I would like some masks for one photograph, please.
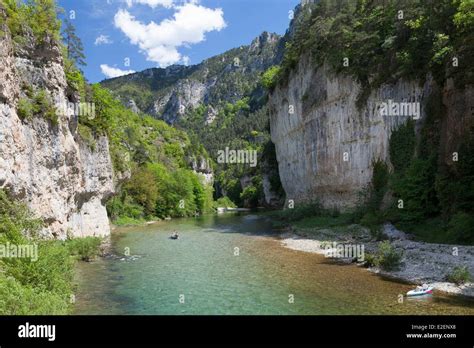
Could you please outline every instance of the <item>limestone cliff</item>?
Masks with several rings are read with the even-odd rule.
[[[110,233],[108,218],[104,203],[107,197],[113,193],[113,172],[107,137],[98,137],[94,151],[82,141],[77,132],[77,118],[72,111],[59,115],[57,124],[40,115],[27,120],[18,116],[18,106],[21,99],[25,97],[27,91],[44,91],[48,99],[55,101],[56,105],[65,105],[68,101],[66,94],[67,85],[60,48],[50,39],[39,45],[28,37],[20,49],[12,40],[8,32],[8,28],[3,27],[4,34],[0,39],[0,188],[7,189],[13,196],[26,202],[32,211],[45,222],[43,235],[63,239],[70,236],[102,236]]]
[[[425,81],[399,81],[391,85],[385,85],[372,91],[366,103],[359,110],[355,103],[362,87],[348,76],[332,74],[326,66],[315,68],[309,56],[303,56],[299,61],[297,68],[290,75],[287,84],[276,88],[269,98],[271,136],[275,145],[281,181],[288,199],[298,202],[318,200],[326,207],[349,208],[357,204],[359,192],[370,182],[372,175],[372,161],[379,159],[389,162],[388,144],[391,132],[399,125],[407,120],[407,116],[383,116],[380,109],[382,103],[391,100],[399,102],[411,102],[420,103],[421,114],[416,123],[418,130],[425,119],[428,100],[435,92],[442,96],[447,117],[441,131],[442,137],[442,151],[448,156],[456,147],[455,140],[461,135],[462,130],[474,107],[471,88],[456,92],[449,82],[441,88],[428,76]]]

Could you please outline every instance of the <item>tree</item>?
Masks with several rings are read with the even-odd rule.
[[[84,66],[86,65],[84,52],[84,48],[81,40],[76,34],[75,28],[70,21],[66,18],[64,22],[65,27],[62,33],[63,40],[66,46],[67,52],[67,57],[70,61],[75,63],[77,67],[78,66]]]

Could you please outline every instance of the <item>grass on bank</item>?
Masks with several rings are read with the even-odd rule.
[[[75,259],[90,260],[98,254],[100,239],[91,237],[66,241],[48,240],[41,239],[38,233],[42,226],[42,222],[34,218],[26,206],[11,199],[4,191],[0,189],[0,243],[5,249],[7,245],[37,245],[38,256],[36,262],[29,258],[0,257],[0,315],[58,315],[71,313],[72,307],[70,299],[74,291],[73,277]]]

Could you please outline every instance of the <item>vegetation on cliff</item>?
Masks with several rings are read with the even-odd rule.
[[[75,255],[84,260],[88,260],[98,253],[100,240],[92,237],[65,241],[44,240],[39,233],[42,226],[42,221],[33,217],[33,215],[24,204],[19,203],[9,197],[5,191],[0,189],[0,315],[53,315],[66,314],[71,311],[74,297],[73,271]]]
[[[309,4],[302,7],[294,20],[292,37],[288,40],[278,79],[279,83],[285,83],[289,74],[296,66],[302,54],[310,54],[316,66],[320,66],[325,63],[335,72],[351,75],[364,87],[359,98],[359,105],[363,105],[370,91],[384,83],[394,82],[401,78],[416,79],[424,79],[430,72],[440,84],[446,79],[452,77],[460,86],[472,80],[474,72],[470,59],[474,54],[472,42],[474,26],[473,14],[474,6],[472,0],[446,0],[429,2],[421,1],[365,1],[340,1],[322,0],[315,4]]]

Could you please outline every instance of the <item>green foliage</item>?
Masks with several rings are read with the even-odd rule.
[[[262,180],[261,176],[256,175],[252,179],[252,184],[246,187],[240,195],[241,200],[246,201],[247,201],[249,206],[252,207],[257,207],[259,203],[260,197],[264,196],[263,195],[263,189]]]
[[[158,190],[157,186],[155,182],[155,177],[153,171],[145,167],[139,167],[133,172],[130,180],[125,184],[124,189],[129,195],[133,197],[134,201],[144,208],[144,213],[147,215],[153,215],[155,211],[155,207],[158,196]]]
[[[36,261],[29,258],[0,258],[0,314],[5,315],[67,314],[70,310],[69,298],[72,293],[73,262],[67,249],[61,241],[44,241],[37,238],[37,234],[42,225],[41,221],[34,219],[26,207],[10,199],[4,191],[0,190],[0,244],[21,245],[37,245],[38,257]]]
[[[120,195],[112,198],[108,201],[106,206],[109,217],[113,220],[115,224],[119,225],[128,224],[132,221],[144,221],[145,214],[144,211],[144,207],[138,204],[133,201],[133,197],[130,197],[125,191],[121,190]]]
[[[225,196],[223,197],[221,197],[215,201],[214,206],[217,210],[218,207],[224,207],[235,208],[237,207],[235,203],[231,201],[231,200],[229,197]]]
[[[465,29],[474,28],[474,2],[471,0],[457,0],[453,2],[458,4],[458,10],[454,16],[454,21],[455,25],[459,28]]]
[[[65,26],[62,33],[62,38],[65,44],[66,51],[66,55],[69,60],[75,63],[76,66],[85,66],[86,64],[84,60],[85,58],[83,45],[80,39],[76,34],[75,29],[70,20],[66,18],[63,22],[64,26]]]
[[[381,204],[385,194],[387,190],[388,183],[389,173],[387,165],[384,161],[378,160],[373,162],[372,166],[373,170],[372,180],[369,189],[369,199],[367,203],[367,208],[372,211],[376,211],[380,209]]]
[[[420,220],[428,217],[434,214],[438,211],[438,206],[436,198],[435,185],[436,162],[431,159],[424,159],[416,158],[411,164],[404,176],[396,176],[393,178],[392,187],[396,198],[403,200],[403,209],[396,208],[398,212],[398,217],[399,221],[409,223],[415,223]]]
[[[21,119],[26,120],[30,120],[34,117],[42,117],[50,121],[53,126],[57,126],[59,121],[57,111],[49,97],[43,88],[35,93],[31,91],[31,99],[28,97],[20,98],[18,103],[17,110],[18,115]]]
[[[97,144],[95,138],[91,129],[87,126],[82,124],[78,124],[78,126],[77,131],[81,138],[86,144],[90,149],[95,150]]]
[[[372,89],[403,77],[411,79],[424,79],[429,71],[441,84],[448,77],[452,76],[456,79],[468,81],[463,74],[448,66],[454,51],[460,62],[472,55],[472,36],[474,25],[471,0],[445,0],[427,4],[421,1],[403,1],[401,5],[398,0],[380,1],[368,1],[362,0],[345,2],[328,0],[321,0],[315,5],[307,5],[297,14],[293,23],[293,35],[287,41],[279,82],[284,84],[302,55],[311,53],[315,65],[320,66],[325,62],[335,72],[353,76],[363,87],[357,103],[359,107],[365,104],[366,99]],[[467,74],[472,77],[473,67],[466,67]],[[398,12],[403,6],[403,19],[398,19]],[[350,65],[344,66],[343,61],[346,57]]]
[[[37,91],[34,97],[33,105],[33,109],[34,113],[38,115],[42,115],[45,119],[49,120],[53,126],[57,126],[59,121],[58,117],[57,112],[52,102],[44,89]]]
[[[102,239],[97,237],[87,237],[83,238],[77,238],[69,240],[66,244],[68,248],[70,254],[77,257],[83,261],[91,261],[95,259],[99,255],[100,247]]]
[[[457,212],[450,220],[448,225],[447,234],[447,238],[452,241],[464,244],[474,245],[474,215],[463,212]]]
[[[373,254],[367,253],[365,253],[364,259],[364,266],[368,268],[377,266],[377,256]]]
[[[311,228],[330,228],[350,225],[353,221],[353,215],[350,213],[335,214],[331,211],[321,211],[315,216],[311,216],[303,217],[301,220],[294,222],[294,226],[298,228],[302,228],[306,229]]]
[[[0,190],[0,237],[19,243],[25,240],[23,236],[30,236],[34,237],[42,225],[41,221],[32,217],[25,205],[16,202],[10,199],[4,190]]]
[[[461,285],[468,282],[472,279],[472,277],[467,266],[456,266],[452,271],[452,272],[447,275],[446,278],[447,281]]]
[[[82,101],[86,101],[87,97],[88,97],[87,92],[88,87],[85,79],[83,75],[74,65],[72,61],[69,61],[66,57],[64,65],[64,68],[66,76],[66,80],[68,85],[69,91],[68,91],[70,95],[75,92],[79,93],[79,95]]]
[[[313,202],[305,204],[297,204],[292,208],[288,208],[284,210],[280,211],[271,212],[271,216],[276,219],[281,220],[287,223],[298,221],[308,217],[315,217],[320,216],[324,214],[324,210],[319,202]]]
[[[377,253],[373,254],[365,253],[364,267],[379,267],[385,271],[391,271],[395,270],[399,268],[402,255],[393,248],[388,241],[384,241],[379,244],[379,248]]]
[[[273,90],[278,82],[279,74],[281,70],[282,69],[278,66],[272,66],[262,74],[261,80],[261,84],[267,89],[269,90]]]
[[[0,274],[0,315],[62,315],[70,312],[70,306],[68,301],[60,294],[55,292],[39,290],[31,286],[24,286],[12,277],[6,277]]]
[[[28,98],[20,98],[18,102],[17,111],[19,117],[23,120],[31,120],[33,117],[33,106],[31,102]]]
[[[243,200],[248,200],[252,206],[256,206],[258,203],[258,199],[257,188],[252,185],[246,187],[240,195],[240,198]]]
[[[108,202],[107,207],[109,215],[117,224],[129,224],[155,218],[193,216],[197,213],[207,213],[212,211],[212,187],[206,187],[199,176],[191,170],[182,168],[171,169],[160,163],[150,163],[145,166],[137,168],[132,174],[130,180],[125,183],[121,190],[120,196],[115,197]]]
[[[377,254],[375,258],[375,264],[382,269],[388,271],[395,270],[399,268],[402,256],[402,254],[396,251],[392,245],[388,241],[384,241],[379,244],[379,249]]]
[[[60,22],[57,18],[57,8],[54,0],[28,0],[24,1],[12,0],[2,0],[1,4],[5,7],[7,14],[7,24],[15,42],[20,44],[24,43],[24,39],[26,32],[31,32],[34,37],[36,45],[44,44],[47,39],[51,39],[58,42],[60,35]]]
[[[114,224],[118,226],[137,226],[144,225],[147,221],[148,220],[142,219],[137,219],[130,217],[126,215],[123,215],[118,217],[114,220]]]
[[[390,160],[394,168],[395,172],[403,172],[410,164],[414,154],[416,139],[415,137],[414,122],[413,120],[408,120],[405,124],[401,125],[398,129],[394,130],[390,136],[389,145]]]

